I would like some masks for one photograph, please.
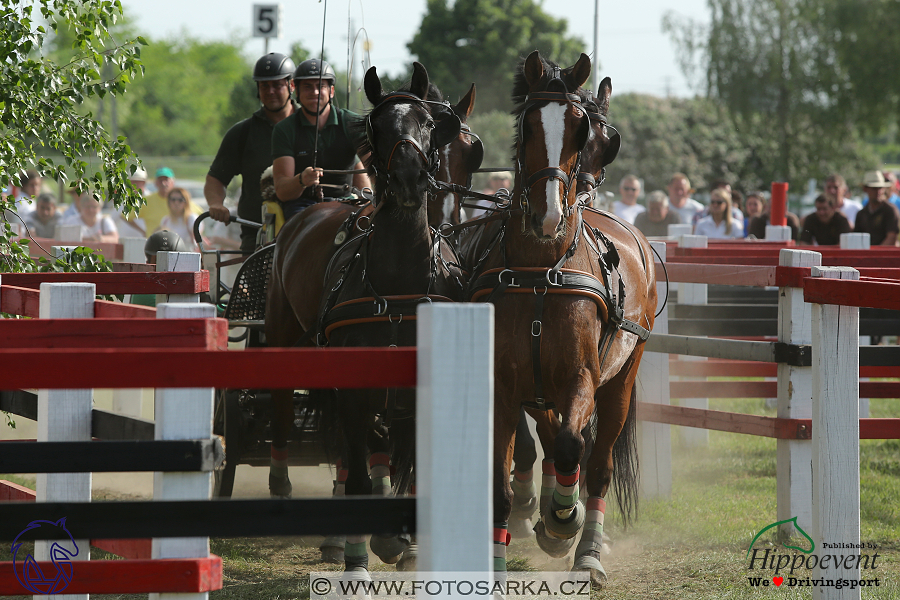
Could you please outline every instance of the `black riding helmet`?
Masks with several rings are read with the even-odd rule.
[[[289,78],[293,75],[295,69],[295,65],[292,59],[285,55],[278,53],[269,53],[258,60],[255,65],[253,73],[253,79],[258,82],[263,81],[272,81]]]
[[[158,252],[189,252],[187,245],[176,233],[167,230],[163,230],[152,234],[145,242],[144,251],[147,256],[156,256]]]
[[[335,73],[331,66],[326,62],[313,58],[302,62],[296,69],[293,75],[293,80],[304,80],[317,79],[330,80],[333,85],[336,79]]]

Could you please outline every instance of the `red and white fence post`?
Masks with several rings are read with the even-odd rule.
[[[810,440],[798,440],[778,439],[776,475],[777,485],[777,517],[779,521],[797,517],[798,523],[804,530],[809,531],[812,523],[812,475],[811,471],[812,445]],[[795,366],[779,363],[777,367],[778,382],[777,387],[778,418],[799,419],[810,419],[812,412],[812,368]],[[804,302],[803,288],[781,287],[778,300],[778,341],[787,344],[812,344],[811,317],[811,305]],[[821,265],[822,255],[816,252],[800,250],[782,249],[779,254],[779,267],[815,267]],[[782,524],[782,531],[788,535],[793,534],[793,524]]]
[[[214,388],[161,388],[156,390],[155,405],[155,440],[178,440],[211,439],[214,405]],[[212,472],[156,472],[154,476],[153,498],[159,500],[208,500],[211,494]],[[209,538],[196,538],[154,538],[152,544],[152,558],[209,558]],[[157,306],[157,318],[168,319],[215,318],[216,309],[212,304],[199,303],[164,303]],[[187,594],[150,594],[151,599],[208,600],[208,592]],[[170,369],[183,369],[191,367],[173,362]]]
[[[40,389],[38,393],[38,441],[90,441],[92,437],[92,415],[93,389],[57,390]],[[95,285],[91,283],[42,283],[40,287],[39,318],[44,319],[73,319],[94,318]],[[36,502],[91,502],[91,472],[81,473],[39,473],[36,477]],[[35,541],[35,560],[40,561],[51,561],[49,550],[53,541]],[[75,540],[78,550],[75,560],[90,560],[90,540]],[[87,600],[88,594],[67,594],[54,596],[63,600]],[[54,366],[48,363],[45,367],[50,371]],[[97,370],[103,365],[96,365]]]
[[[199,272],[201,269],[201,254],[190,252],[159,252],[157,255],[157,272]],[[159,305],[165,303],[199,303],[200,299],[199,294],[158,294],[156,303]]]
[[[812,536],[816,543],[860,543],[859,412],[859,309],[855,307],[813,304],[812,309],[812,353],[813,391],[812,414],[812,453],[813,511]],[[844,568],[845,560],[840,565],[823,570],[817,566],[812,575],[817,578],[859,580],[859,568]],[[812,276],[836,279],[859,280],[859,272],[850,267],[812,267]],[[849,586],[842,589],[813,587],[813,599],[820,600],[860,598],[860,589],[851,590]],[[858,549],[842,549],[841,554],[859,554]]]
[[[871,237],[869,233],[852,232],[840,234],[840,249],[852,249],[869,250],[871,247]],[[870,415],[869,410],[870,398],[860,398],[859,402],[860,418],[868,418]],[[867,346],[871,344],[871,336],[867,335],[860,335],[859,340],[859,346]],[[869,381],[869,378],[860,378],[861,382]]]
[[[648,498],[659,497],[670,497],[672,492],[671,443],[671,425],[639,420],[638,425],[638,447],[640,454],[641,495]],[[637,380],[637,401],[670,405],[669,364],[669,353],[645,352],[642,357]],[[658,307],[666,300],[667,283],[663,274],[663,268],[654,254],[656,260]],[[653,330],[654,334],[668,334],[668,309],[667,305],[655,319]],[[666,260],[666,242],[654,242],[649,242],[662,260]]]

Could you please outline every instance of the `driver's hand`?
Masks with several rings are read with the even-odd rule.
[[[209,214],[212,219],[225,223],[228,223],[231,217],[230,212],[226,207],[222,206],[218,206],[214,207],[209,207]]]
[[[310,166],[305,169],[301,174],[301,182],[306,187],[313,187],[319,185],[319,178],[324,174],[323,169],[319,168],[314,169]]]

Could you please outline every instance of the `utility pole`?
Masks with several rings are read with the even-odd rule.
[[[595,6],[593,44],[594,51],[593,70],[593,78],[591,90],[595,93],[599,90],[600,77],[599,40],[599,16],[600,0],[594,0]]]

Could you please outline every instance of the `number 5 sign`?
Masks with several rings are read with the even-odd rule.
[[[275,38],[281,38],[281,4],[253,4],[252,31],[252,37]]]

